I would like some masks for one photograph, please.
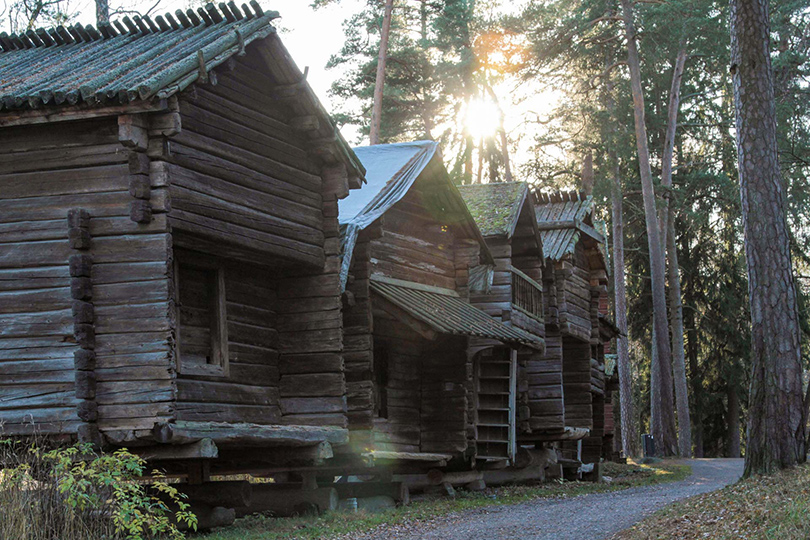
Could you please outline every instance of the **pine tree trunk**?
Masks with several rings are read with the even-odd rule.
[[[465,146],[463,158],[464,162],[464,168],[462,184],[473,184],[473,157],[475,146],[474,137],[468,133],[465,136]]]
[[[727,422],[728,428],[727,453],[729,458],[738,458],[741,456],[740,443],[740,417],[739,398],[736,391],[735,385],[729,381],[727,384]]]
[[[109,24],[109,4],[108,0],[96,0],[96,10],[97,26],[105,23]]]
[[[630,71],[640,176],[641,178],[650,260],[654,326],[654,346],[656,350],[651,367],[651,422],[657,453],[665,455],[674,455],[678,452],[677,438],[675,427],[671,372],[671,354],[666,299],[666,275],[664,265],[664,253],[658,224],[655,195],[652,177],[645,120],[644,102],[633,12],[631,0],[621,0],[628,48],[628,66]]]
[[[679,453],[681,457],[692,457],[691,417],[689,407],[688,387],[685,362],[683,311],[681,291],[680,274],[675,233],[673,209],[669,208],[667,244],[668,258],[669,263],[668,269],[670,315],[670,323],[672,335],[673,367],[673,376],[678,417]]]
[[[476,184],[482,184],[484,158],[485,144],[484,137],[480,137],[479,144],[478,163],[478,167]]]
[[[505,170],[504,182],[512,182],[513,180],[507,134],[505,128],[505,114],[501,106],[498,98],[491,86],[487,83],[486,89],[497,108],[499,116],[499,122],[498,131],[500,139]]]
[[[387,59],[387,54],[391,23],[393,6],[393,0],[386,0],[381,31],[381,37],[374,92],[372,113],[370,131],[370,145],[380,144],[380,135],[383,95],[385,76],[385,70]]]
[[[687,342],[686,348],[689,360],[690,382],[694,415],[692,417],[694,428],[694,458],[704,458],[703,445],[702,381],[698,367],[699,345],[696,324],[694,305],[694,285],[687,280],[683,296],[686,306],[683,311]],[[687,263],[691,263],[688,239],[682,243],[682,250]]]
[[[581,174],[582,190],[586,196],[591,196],[593,193],[593,189],[595,181],[593,162],[593,151],[589,151],[584,155]]]
[[[625,274],[623,218],[623,198],[618,160],[614,151],[610,157],[614,165],[614,175],[612,191],[612,224],[614,300],[616,323],[622,334],[617,340],[617,365],[619,377],[619,386],[622,447],[626,456],[634,457],[639,455],[638,437],[632,390],[632,370],[629,354]]]
[[[622,335],[616,339],[617,367],[619,378],[619,415],[620,423],[617,429],[621,447],[626,457],[635,457],[640,455],[637,418],[634,405],[632,389],[632,367],[629,354],[627,311],[626,276],[624,249],[623,194],[619,161],[615,147],[616,141],[615,127],[611,127],[611,132],[604,137],[608,152],[608,157],[613,169],[613,180],[611,189],[612,209],[611,221],[612,225],[611,237],[613,246],[613,273],[615,322]],[[612,119],[616,118],[613,93],[615,86],[609,77],[606,83],[606,91],[603,97],[605,107]],[[583,172],[583,178],[586,174],[591,174],[591,187],[593,181],[592,156],[589,152],[587,161],[591,161],[589,173]],[[610,59],[606,58],[605,64],[610,66]]]
[[[731,0],[730,16],[731,53],[743,226],[749,281],[752,347],[752,366],[746,451],[745,476],[761,473],[769,473],[805,461],[805,432],[798,310],[785,212],[784,191],[778,164],[774,91],[769,46],[770,32],[767,0]]]
[[[678,418],[678,430],[679,454],[684,457],[692,457],[691,425],[688,390],[685,362],[680,273],[675,234],[675,222],[674,209],[671,203],[672,173],[675,141],[677,130],[681,83],[687,57],[686,47],[682,46],[678,53],[673,71],[664,148],[662,155],[662,173],[661,184],[664,191],[664,201],[659,218],[659,227],[661,232],[662,244],[666,246],[668,265],[669,300],[672,353],[673,376]]]

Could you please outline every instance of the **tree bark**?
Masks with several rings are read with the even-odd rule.
[[[702,380],[700,376],[698,365],[699,347],[694,308],[693,286],[687,286],[683,296],[687,307],[684,312],[687,340],[687,348],[690,370],[690,381],[692,389],[694,433],[694,457],[699,458],[704,457],[703,446]],[[684,251],[687,261],[689,260],[688,242],[684,242]]]
[[[727,449],[728,457],[733,458],[738,458],[741,456],[740,443],[740,417],[739,398],[736,391],[735,385],[731,381],[727,381],[727,418],[728,432]]]
[[[611,132],[605,137],[609,161],[612,167],[613,179],[611,190],[612,208],[612,231],[611,238],[613,246],[613,273],[615,322],[622,335],[616,339],[617,367],[619,378],[619,414],[620,422],[617,435],[621,437],[621,447],[626,457],[635,457],[640,455],[637,418],[634,405],[632,389],[632,367],[629,354],[627,311],[626,274],[624,252],[623,196],[619,161],[616,149],[616,128],[611,126]],[[614,122],[616,118],[616,106],[613,94],[615,85],[608,76],[606,83],[606,90],[604,96],[604,105]],[[586,174],[591,176],[590,183],[592,189],[593,183],[592,154],[588,153],[586,160],[591,166],[583,166],[583,181]],[[606,65],[610,65],[610,59],[606,59]]]
[[[749,299],[751,316],[752,362],[745,468],[745,476],[772,472],[805,461],[805,423],[803,403],[799,318],[784,204],[784,195],[777,154],[777,136],[773,78],[771,64],[768,0],[732,0],[730,12],[731,58],[735,107],[742,217],[749,282]]]
[[[685,362],[683,313],[679,264],[676,244],[673,209],[669,208],[667,243],[668,259],[669,260],[668,271],[670,314],[670,323],[672,335],[673,367],[673,375],[678,418],[679,454],[683,457],[692,457],[691,419],[689,403],[688,387]]]
[[[621,0],[628,50],[628,65],[631,77],[631,85],[634,109],[635,129],[649,250],[653,307],[654,341],[653,345],[656,349],[651,368],[651,423],[657,453],[665,455],[673,455],[677,453],[677,436],[675,430],[674,407],[672,391],[671,366],[671,353],[667,315],[664,255],[658,224],[655,195],[652,177],[645,120],[644,102],[633,12],[631,0]]]
[[[393,0],[386,0],[384,10],[380,44],[375,84],[372,113],[370,131],[370,145],[380,144],[380,135],[383,95],[385,76],[385,70],[387,59],[387,52],[390,33],[393,5]]]
[[[491,85],[487,84],[486,89],[497,108],[499,117],[499,124],[498,131],[500,138],[504,163],[505,171],[504,182],[513,182],[513,177],[511,169],[511,163],[508,145],[508,139],[505,127],[505,114],[500,104],[500,102]]]
[[[678,420],[678,429],[679,455],[686,457],[692,457],[691,423],[685,362],[683,316],[681,295],[680,272],[675,234],[675,220],[674,209],[671,203],[672,177],[674,150],[677,129],[681,83],[687,57],[686,43],[682,43],[674,65],[668,109],[668,117],[664,148],[662,156],[662,175],[661,182],[664,202],[659,218],[659,225],[662,241],[662,245],[666,246],[668,265],[669,299],[673,374]]]
[[[628,337],[625,274],[623,218],[623,207],[621,179],[618,161],[615,151],[611,151],[611,159],[614,165],[612,195],[612,232],[613,254],[614,300],[616,323],[622,334],[617,340],[617,365],[619,377],[619,386],[622,447],[626,456],[634,457],[639,455],[638,437],[632,390],[632,367],[630,363]]]
[[[105,23],[109,24],[109,4],[108,0],[96,0],[96,10],[97,26]]]
[[[591,196],[593,192],[594,183],[593,152],[589,151],[584,155],[581,174],[582,190],[586,196]]]
[[[479,140],[478,166],[477,177],[476,184],[482,184],[483,167],[484,159],[485,143],[483,135]]]

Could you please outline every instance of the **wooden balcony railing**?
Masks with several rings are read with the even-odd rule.
[[[529,315],[541,321],[543,318],[543,290],[541,285],[519,270],[512,268],[511,276],[512,304]]]

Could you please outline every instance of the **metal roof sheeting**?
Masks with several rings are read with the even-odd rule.
[[[156,17],[154,22],[148,17],[131,19],[127,17],[96,29],[78,24],[68,28],[31,31],[18,35],[0,34],[0,110],[38,108],[49,105],[102,104],[124,104],[138,100],[167,97],[186,88],[232,56],[243,52],[246,44],[276,32],[270,22],[279,16],[276,12],[264,12],[255,0],[250,2],[253,10],[243,3],[241,11],[233,2],[219,4],[219,10],[212,3],[198,10],[176,11],[176,19],[170,14]]]
[[[376,293],[405,311],[413,317],[423,322],[438,333],[470,336],[493,339],[509,343],[516,343],[537,347],[542,346],[542,340],[518,328],[508,326],[494,319],[479,309],[469,304],[454,291],[410,282],[377,276],[372,276],[371,289]]]
[[[538,223],[567,221],[576,222],[585,222],[590,221],[593,208],[593,198],[577,192],[558,192],[551,194],[536,194],[536,201],[535,210]],[[574,227],[549,230],[543,230],[541,225],[541,235],[545,256],[555,261],[559,261],[567,255],[573,254],[581,233]]]
[[[483,237],[456,187],[451,181],[442,161],[438,143],[431,141],[416,141],[403,143],[383,144],[353,148],[365,170],[366,187],[353,191],[348,197],[338,201],[342,259],[340,273],[341,288],[345,290],[356,242],[361,231],[373,223],[406,196],[415,183],[424,173],[437,182],[442,193],[443,206],[459,213],[461,223],[469,236],[477,239],[481,247],[481,258],[490,263],[495,263]]]

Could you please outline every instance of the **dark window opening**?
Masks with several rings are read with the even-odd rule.
[[[178,368],[181,373],[211,375],[228,375],[228,352],[227,321],[225,305],[224,270],[215,265],[188,264],[180,260],[176,267],[175,282],[177,295],[178,319]]]

